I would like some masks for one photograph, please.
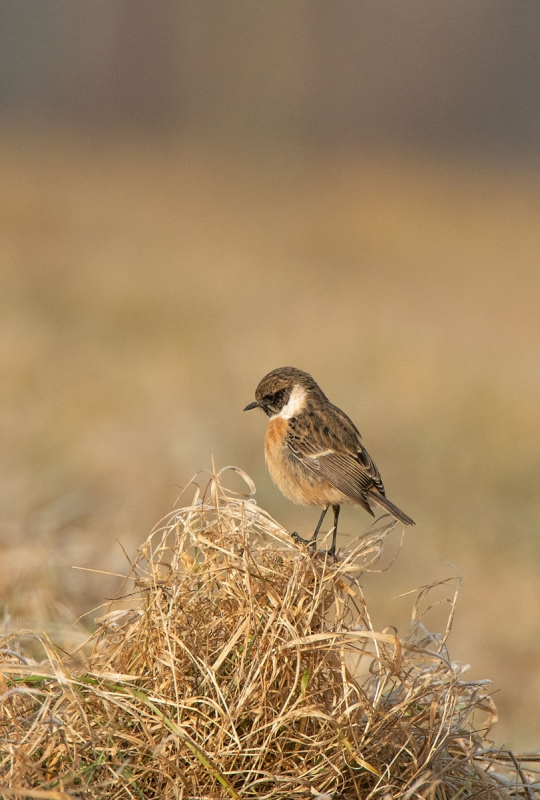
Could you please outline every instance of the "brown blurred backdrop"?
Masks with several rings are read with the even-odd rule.
[[[540,747],[540,366],[540,92],[540,4],[533,2],[326,0],[147,2],[140,0],[84,3],[5,0],[0,6],[0,601],[6,627],[33,626],[70,645],[83,634],[74,619],[115,593],[116,578],[72,569],[72,565],[112,572],[125,571],[121,543],[131,557],[154,523],[174,505],[183,486],[198,469],[235,463],[256,479],[259,502],[285,524],[307,533],[318,512],[289,505],[272,485],[263,463],[264,418],[241,413],[263,373],[287,363],[311,371],[330,397],[353,417],[382,472],[391,499],[418,520],[390,571],[364,579],[378,625],[406,628],[412,598],[392,599],[401,593],[457,573],[464,579],[450,645],[452,657],[471,664],[474,677],[493,677],[501,719],[494,732],[497,740],[517,748]],[[370,524],[362,510],[346,511],[342,544]],[[90,629],[96,611],[81,621]]]

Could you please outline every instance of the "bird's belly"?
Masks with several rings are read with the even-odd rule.
[[[265,456],[268,469],[273,480],[283,494],[297,504],[323,506],[330,504],[340,504],[347,501],[343,494],[317,473],[302,465],[285,444],[288,426],[286,419],[274,418],[269,424],[265,440]]]

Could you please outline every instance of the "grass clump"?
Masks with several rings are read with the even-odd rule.
[[[0,794],[31,797],[126,798],[303,798],[329,795],[334,798],[501,798],[524,794],[532,800],[533,784],[516,760],[503,762],[503,754],[492,749],[477,726],[494,714],[482,682],[466,682],[460,666],[449,661],[445,636],[430,634],[417,619],[408,638],[373,629],[359,582],[361,572],[373,566],[394,523],[378,522],[334,563],[322,552],[313,557],[248,496],[224,488],[221,472],[213,475],[204,493],[197,487],[192,505],[172,512],[142,545],[117,602],[111,606],[86,650],[66,655],[42,638],[47,659],[34,662],[19,652],[22,631],[2,641]]]

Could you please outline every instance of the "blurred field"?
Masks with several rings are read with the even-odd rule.
[[[257,482],[259,503],[292,529],[311,531],[318,512],[291,506],[271,484],[263,461],[264,418],[241,414],[261,376],[274,367],[289,364],[312,372],[329,396],[355,419],[382,473],[390,498],[418,521],[390,572],[366,577],[366,590],[379,609],[378,626],[406,624],[412,599],[392,597],[457,572],[464,578],[450,650],[454,657],[471,663],[473,676],[494,678],[501,721],[495,728],[499,743],[534,749],[540,743],[540,496],[539,405],[540,287],[540,178],[508,164],[456,163],[374,150],[359,158],[342,154],[332,162],[313,155],[216,153],[155,139],[93,139],[57,132],[34,139],[14,130],[1,138],[0,269],[0,595],[7,627],[34,626],[69,644],[79,637],[73,620],[113,594],[116,578],[72,569],[72,565],[121,573],[126,563],[119,541],[131,557],[154,523],[174,505],[184,483],[199,469],[236,463]],[[370,521],[361,510],[344,512],[342,533],[358,534]],[[91,628],[95,612],[81,622]]]

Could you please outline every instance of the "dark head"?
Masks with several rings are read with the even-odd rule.
[[[308,373],[292,367],[282,367],[274,370],[266,375],[257,386],[255,393],[256,401],[247,405],[244,411],[259,407],[270,417],[282,414],[287,417],[292,417],[304,408],[307,394],[314,391],[324,396],[318,385]]]

